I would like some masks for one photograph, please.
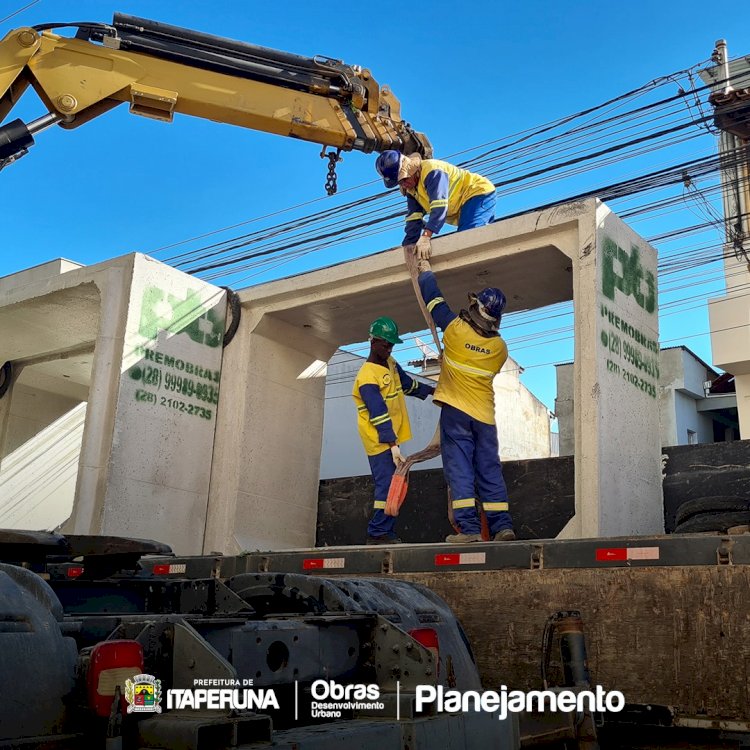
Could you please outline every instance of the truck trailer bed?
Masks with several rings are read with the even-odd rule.
[[[541,638],[549,614],[562,610],[579,610],[583,618],[592,682],[623,693],[637,722],[742,732],[750,730],[750,535],[699,534],[578,540],[537,540],[460,546],[440,544],[326,548],[253,553],[215,563],[242,566],[244,571],[304,572],[308,574],[390,576],[424,584],[447,601],[462,623],[474,650],[485,688],[531,689],[540,687]]]

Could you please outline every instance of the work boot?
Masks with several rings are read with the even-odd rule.
[[[404,542],[394,534],[385,534],[387,535],[375,536],[368,536],[366,542],[367,545],[401,544]]]
[[[505,529],[498,532],[494,535],[493,541],[512,541],[516,539],[516,535],[512,529]]]
[[[479,542],[483,541],[480,533],[476,534],[471,534],[457,533],[459,534],[448,535],[445,539],[446,543],[461,544]]]

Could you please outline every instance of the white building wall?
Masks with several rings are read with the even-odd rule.
[[[748,305],[747,294],[743,285],[743,290],[734,290],[724,298],[709,300],[709,313],[712,353],[714,365],[734,374],[741,439],[750,439],[750,306]],[[741,280],[742,285],[746,284],[746,273],[734,271],[735,282],[728,281],[728,286]]]
[[[688,431],[695,433],[694,443],[710,443],[714,442],[713,421],[708,414],[696,411],[696,400],[690,395],[678,391],[674,392],[674,419],[676,426],[676,442],[664,443],[664,445],[684,445],[690,443]]]
[[[686,415],[686,410],[691,404],[683,402],[678,405],[678,392],[684,388],[685,375],[684,370],[685,360],[679,348],[661,349],[659,360],[660,373],[659,384],[660,429],[661,445],[666,446],[678,445],[687,443],[686,434],[682,426],[678,427],[678,423],[684,422]],[[692,408],[695,413],[694,402]]]
[[[688,445],[688,431],[694,432],[696,443],[710,443],[714,441],[713,420],[710,413],[698,411],[698,403],[705,400],[703,383],[716,377],[716,373],[684,346],[660,349],[659,364],[659,395],[658,402],[661,446]],[[557,382],[556,411],[560,427],[560,455],[572,455],[574,451],[573,418],[573,365],[568,363],[556,367]]]
[[[328,479],[342,477],[370,475],[369,464],[356,427],[356,410],[351,395],[355,376],[366,359],[349,352],[339,350],[329,362],[326,383],[320,479]],[[402,452],[406,455],[423,449],[432,437],[437,426],[440,411],[429,398],[424,401],[411,397],[406,398],[413,438],[402,445]],[[440,457],[414,466],[414,471],[442,467]],[[426,378],[417,378],[424,382],[432,382]]]
[[[707,380],[712,380],[716,377],[717,373],[707,367],[704,363],[683,347],[679,347],[676,351],[681,357],[683,374],[681,390],[686,394],[695,399],[701,399],[705,397],[704,384]],[[674,350],[663,350],[666,353]]]
[[[551,456],[550,419],[548,408],[532,394],[520,381],[521,370],[515,361],[509,358],[500,374],[494,379],[495,401],[495,414],[502,460],[512,460],[547,457]]]
[[[367,475],[371,472],[356,427],[356,412],[351,395],[355,377],[365,358],[339,350],[328,364],[326,388],[320,479]],[[502,459],[538,458],[550,456],[550,423],[548,409],[520,383],[520,369],[517,363],[509,358],[501,373],[495,379],[496,418]],[[413,438],[402,447],[403,454],[413,453],[425,447],[431,439],[438,424],[439,409],[433,405],[431,397],[424,401],[406,397]],[[416,465],[414,471],[442,467],[440,457]],[[424,382],[431,382],[429,378],[417,377]]]
[[[660,350],[660,388],[662,392],[660,415],[662,446],[689,444],[688,431],[695,433],[695,442],[701,443],[713,442],[713,421],[709,414],[697,412],[697,403],[705,397],[703,383],[714,378],[716,374],[684,347],[679,346]]]

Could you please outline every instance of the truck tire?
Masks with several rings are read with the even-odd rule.
[[[0,731],[2,747],[31,747],[31,736],[54,734],[53,728],[63,726],[67,711],[65,702],[75,684],[75,671],[78,654],[75,641],[61,632],[60,622],[63,618],[63,608],[53,590],[41,577],[29,570],[13,565],[0,563]],[[34,680],[22,679],[25,674],[39,676],[43,681],[43,690]]]
[[[675,526],[677,527],[689,519],[699,514],[712,513],[718,513],[750,510],[750,501],[740,496],[709,496],[687,501],[681,504],[677,510],[675,516]]]
[[[741,525],[750,524],[750,511],[746,511],[703,513],[697,514],[688,519],[676,527],[673,533],[679,534],[710,531],[725,532],[729,527]]]

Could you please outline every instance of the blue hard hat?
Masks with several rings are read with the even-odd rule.
[[[392,188],[398,186],[398,176],[401,159],[401,155],[398,151],[392,150],[384,150],[378,157],[376,161],[375,167],[378,173],[383,179],[386,188]]]
[[[487,287],[477,294],[472,296],[484,309],[487,314],[499,321],[506,304],[506,298],[504,294],[500,289],[492,287]]]

